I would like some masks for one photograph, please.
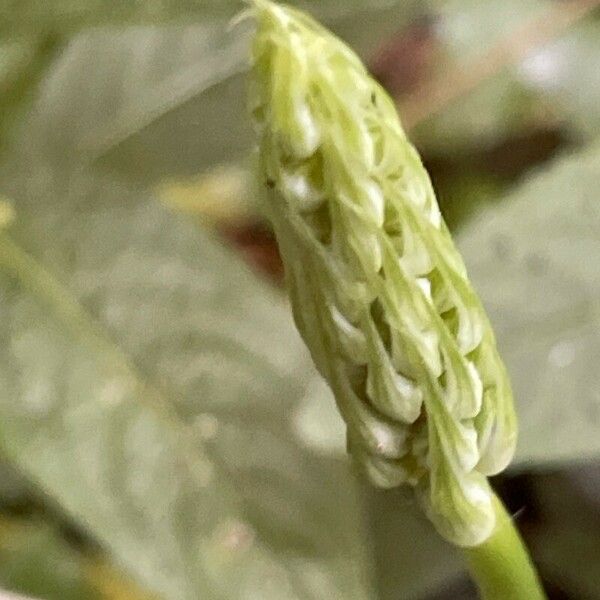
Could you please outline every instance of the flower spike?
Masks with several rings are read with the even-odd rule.
[[[347,426],[348,450],[373,483],[385,488],[405,484],[415,488],[430,519],[444,537],[461,546],[479,545],[491,535],[496,519],[487,478],[507,467],[516,445],[516,421],[507,373],[497,352],[492,329],[441,216],[429,176],[403,130],[391,99],[347,46],[304,13],[263,0],[252,3],[257,25],[252,54],[250,108],[258,133],[261,175],[268,187],[267,209],[281,250],[296,323],[319,370],[330,385]]]

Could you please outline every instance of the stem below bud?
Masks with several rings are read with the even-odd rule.
[[[498,497],[494,495],[494,506],[496,513],[496,527],[493,533],[483,544],[463,550],[467,560],[471,574],[479,589],[483,600],[545,600],[546,596],[543,590],[541,583],[519,533],[514,524],[513,520]]]

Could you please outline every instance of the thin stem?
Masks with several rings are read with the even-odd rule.
[[[471,573],[479,589],[483,600],[545,600],[546,596],[537,573],[522,539],[511,517],[507,512],[500,499],[495,496],[495,506],[497,517],[497,526],[491,537],[481,545],[464,550]]]

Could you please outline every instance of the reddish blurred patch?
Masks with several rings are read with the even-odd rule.
[[[259,271],[265,274],[276,283],[281,284],[283,280],[283,267],[274,235],[265,223],[256,222],[246,224],[228,225],[220,228],[221,234],[240,251],[242,255],[248,263]]]
[[[369,63],[369,68],[374,77],[384,86],[393,97],[398,98],[410,93],[420,86],[431,74],[436,55],[439,49],[435,28],[436,18],[429,16],[423,16],[408,27],[385,41]]]

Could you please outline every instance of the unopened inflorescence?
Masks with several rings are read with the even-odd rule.
[[[258,24],[252,52],[250,107],[259,137],[260,170],[269,189],[267,205],[284,261],[295,321],[321,374],[329,383],[347,427],[348,449],[358,464],[375,484],[386,487],[407,484],[415,488],[437,530],[456,544],[470,546],[484,542],[496,524],[487,477],[504,469],[515,451],[516,423],[510,387],[489,323],[439,211],[429,176],[401,127],[394,104],[383,89],[369,75],[358,57],[342,42],[302,12],[263,0],[252,3]]]

